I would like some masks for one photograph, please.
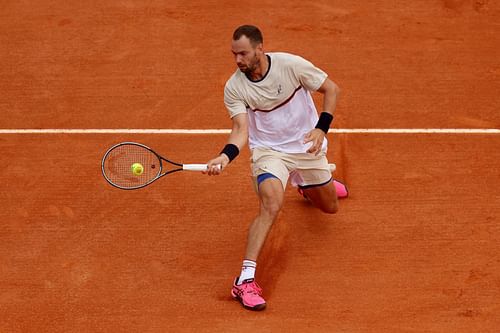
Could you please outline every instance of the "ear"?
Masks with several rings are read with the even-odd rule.
[[[259,43],[255,48],[257,54],[259,54],[259,55],[263,53],[263,44],[261,43]]]

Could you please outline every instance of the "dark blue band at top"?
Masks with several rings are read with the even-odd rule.
[[[264,173],[257,176],[257,184],[259,185],[265,180],[269,178],[274,178],[278,179],[279,178],[270,173]]]

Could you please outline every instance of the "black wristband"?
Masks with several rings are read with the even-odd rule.
[[[237,157],[239,153],[239,149],[236,145],[232,144],[226,144],[221,153],[222,155],[222,153],[228,156],[230,162],[235,158]]]
[[[327,134],[331,124],[331,123],[333,120],[333,115],[327,112],[322,112],[320,115],[319,119],[315,127],[320,129]]]

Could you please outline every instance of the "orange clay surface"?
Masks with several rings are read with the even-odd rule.
[[[109,186],[101,176],[100,161],[107,148],[120,141],[139,141],[172,159],[187,163],[203,163],[218,153],[226,141],[227,135],[23,134],[0,134],[0,332],[465,332],[497,332],[500,325],[500,136],[460,134],[330,134],[329,159],[337,164],[336,178],[346,181],[352,196],[341,201],[338,215],[324,215],[307,204],[291,187],[287,190],[284,208],[269,237],[258,264],[257,277],[269,306],[261,313],[248,312],[230,297],[230,287],[243,259],[248,225],[257,212],[258,202],[251,184],[247,148],[219,178],[195,173],[175,173],[140,191],[122,191]],[[342,90],[334,126],[338,128],[500,128],[500,9],[497,1],[294,1],[256,1],[244,4],[231,1],[8,1],[0,3],[0,128],[149,128],[222,129],[232,126],[222,103],[224,82],[236,68],[230,50],[230,37],[236,25],[254,23],[263,30],[266,51],[286,51],[302,55],[326,71]],[[314,95],[320,109],[322,100]]]

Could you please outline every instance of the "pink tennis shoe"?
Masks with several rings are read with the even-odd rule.
[[[234,281],[231,293],[232,297],[239,301],[245,308],[250,310],[257,311],[264,310],[266,306],[266,303],[262,296],[262,290],[255,281],[254,279],[250,279],[244,280],[241,285],[237,285],[238,277]]]
[[[344,198],[348,197],[348,191],[346,185],[337,180],[335,180],[334,178],[333,183],[336,189],[337,197],[340,198]]]

